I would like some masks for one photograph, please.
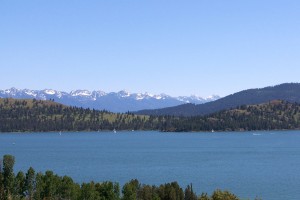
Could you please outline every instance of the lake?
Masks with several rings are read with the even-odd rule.
[[[189,183],[193,183],[193,187],[197,194],[204,192],[210,193],[217,188],[230,190],[241,198],[249,198],[253,199],[257,196],[265,200],[275,200],[279,199],[300,200],[300,131],[231,132],[217,133],[167,133],[139,131],[130,132],[122,131],[115,134],[111,132],[85,132],[51,133],[0,133],[0,158],[5,154],[12,154],[16,157],[15,172],[21,170],[26,171],[31,166],[37,171],[53,170],[57,174],[70,176],[77,182],[87,182],[93,180],[99,182],[109,180],[118,182],[122,185],[131,179],[136,178],[142,183],[159,185],[166,182],[177,181],[184,189]]]

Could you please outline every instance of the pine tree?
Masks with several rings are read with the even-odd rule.
[[[2,166],[2,161],[0,158],[0,200],[4,200],[4,185],[3,181]]]
[[[19,171],[16,176],[15,178],[14,185],[14,195],[18,198],[19,198],[25,197],[25,176],[23,172],[21,171]]]
[[[35,188],[35,181],[36,183],[35,176],[35,172],[33,168],[31,167],[30,167],[27,172],[26,174],[25,183],[25,187],[26,193],[28,197],[30,200],[32,199]]]
[[[10,155],[4,155],[3,158],[3,177],[4,199],[10,199],[13,191],[14,183],[14,176],[13,169],[15,161],[15,160],[14,156]]]

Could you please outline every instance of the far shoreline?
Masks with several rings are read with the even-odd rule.
[[[300,131],[300,129],[276,129],[272,130],[237,130],[231,131],[227,130],[223,131],[214,130],[214,132],[210,131],[171,131],[151,130],[118,130],[115,132],[112,130],[90,131],[92,130],[74,131],[22,131],[4,132],[0,132],[0,136],[2,134],[35,134],[42,133],[40,134],[46,133],[57,134],[62,133],[60,134],[67,133],[109,133],[115,135],[120,134],[118,133],[122,133],[147,132],[166,133],[203,133],[212,134],[212,135],[216,133],[235,133],[239,134],[240,133],[261,132],[278,132],[283,131],[281,132],[296,131]]]

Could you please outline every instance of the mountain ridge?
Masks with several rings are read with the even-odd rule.
[[[193,104],[188,104],[178,105],[173,107],[169,107],[160,109],[147,110],[143,110],[136,112],[137,114],[154,115],[163,115],[186,116],[195,116],[199,115],[201,116],[209,114],[223,110],[238,107],[236,106],[258,104],[270,101],[277,99],[284,100],[290,102],[300,102],[300,83],[283,83],[283,84],[261,88],[249,89],[238,92],[213,101],[202,104],[197,105]]]
[[[189,96],[185,96],[173,97],[169,95],[163,94],[151,94],[146,92],[144,93],[130,93],[124,90],[117,92],[111,92],[107,93],[100,90],[96,90],[92,91],[79,89],[69,92],[59,91],[52,89],[37,90],[23,89],[18,89],[13,87],[9,89],[0,90],[0,98],[34,99],[41,100],[46,100],[53,99],[57,102],[67,105],[100,110],[108,110],[112,112],[119,112],[136,111],[144,109],[154,109],[167,107],[174,106],[190,102],[197,104],[205,103],[220,98],[218,95],[213,95],[209,97],[205,98],[200,97],[193,95]]]

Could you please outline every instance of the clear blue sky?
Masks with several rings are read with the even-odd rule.
[[[107,92],[125,89],[132,92],[166,93],[174,96],[195,94],[202,96],[217,94],[223,96],[246,89],[268,86],[286,82],[299,82],[300,76],[300,0],[250,0],[246,1],[240,0],[189,0],[185,1],[179,0],[50,0],[46,1],[36,0],[0,0],[0,68],[1,74],[0,89],[6,89],[11,87],[37,89],[49,88],[66,91],[77,89],[102,90]]]

